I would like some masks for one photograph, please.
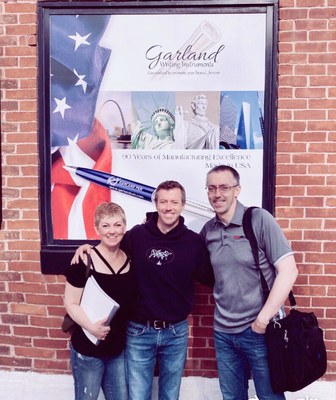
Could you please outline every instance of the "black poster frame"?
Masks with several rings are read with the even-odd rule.
[[[212,0],[210,1],[156,1],[126,2],[38,2],[38,80],[39,112],[39,163],[41,251],[41,267],[42,273],[51,274],[63,274],[69,262],[76,247],[89,240],[62,240],[53,238],[51,214],[51,177],[50,100],[50,85],[49,81],[50,61],[50,19],[51,15],[74,14],[162,14],[186,13],[190,14],[205,13],[266,13],[265,80],[264,127],[266,133],[264,137],[262,195],[262,206],[274,214],[275,196],[275,167],[276,145],[277,109],[277,76],[278,54],[277,46],[278,34],[278,2],[270,0],[240,1],[224,1]]]

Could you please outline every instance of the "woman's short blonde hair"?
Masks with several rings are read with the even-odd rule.
[[[98,227],[102,219],[108,217],[117,216],[121,217],[122,221],[126,226],[126,216],[124,211],[122,207],[121,208],[118,204],[111,202],[105,202],[99,205],[98,205],[95,211],[95,226]]]

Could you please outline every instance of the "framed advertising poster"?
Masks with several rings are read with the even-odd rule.
[[[233,2],[222,1],[78,3],[39,2],[39,71],[41,214],[42,247],[41,251],[42,271],[46,273],[62,273],[74,249],[78,244],[96,239],[93,221],[95,207],[103,201],[115,201],[125,209],[129,228],[142,222],[146,213],[156,208],[151,200],[154,189],[162,181],[176,179],[186,188],[188,204],[183,214],[187,226],[197,231],[214,215],[208,203],[205,187],[206,172],[216,165],[227,164],[237,169],[241,176],[242,191],[240,197],[243,204],[262,206],[272,212],[274,203],[274,169],[276,113],[276,60],[277,4],[271,1]]]

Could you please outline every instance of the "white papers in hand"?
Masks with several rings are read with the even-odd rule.
[[[118,303],[104,292],[92,275],[87,280],[83,293],[80,305],[83,309],[90,320],[94,323],[107,317],[108,319],[104,326],[109,326],[112,319],[120,307]],[[99,339],[98,339],[84,328],[82,328],[84,332],[90,341],[96,345],[99,343]]]

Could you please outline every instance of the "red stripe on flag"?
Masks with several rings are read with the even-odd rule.
[[[51,198],[53,229],[53,235],[54,239],[68,239],[68,223],[78,223],[78,221],[69,221],[69,215],[74,201],[80,189],[74,182],[69,172],[62,168],[65,164],[60,152],[56,152],[53,156],[51,179],[53,186]],[[93,168],[104,172],[111,173],[112,159],[112,153],[108,135],[106,131],[99,121],[95,119],[90,135],[77,143],[78,147],[96,162]],[[92,183],[91,182],[81,205],[81,213],[84,223],[86,234],[86,239],[97,239],[97,235],[94,229],[94,215],[96,207],[103,202],[110,201],[111,197],[111,193],[110,189]]]
[[[101,203],[111,201],[111,190],[103,187],[94,183],[91,183],[82,204],[83,210],[85,228],[88,239],[96,239],[98,237],[94,228],[94,215],[96,207]],[[95,146],[91,147],[91,143],[85,143],[85,146],[88,146],[87,152],[90,156],[90,150],[92,153],[92,159],[99,151],[100,154],[94,167],[94,169],[105,172],[111,173],[112,157],[112,152],[108,136],[106,131],[99,121],[95,119],[92,131],[95,132],[95,136],[100,139],[96,142]],[[85,147],[81,148],[85,150]]]

